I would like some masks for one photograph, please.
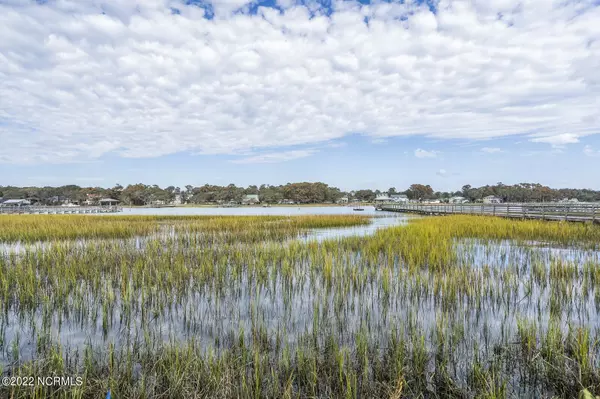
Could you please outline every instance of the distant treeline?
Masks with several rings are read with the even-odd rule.
[[[0,186],[0,199],[32,199],[47,204],[58,204],[68,202],[93,203],[101,198],[111,198],[116,199],[127,205],[143,205],[155,203],[181,203],[202,204],[236,202],[241,202],[246,195],[258,195],[261,202],[273,204],[287,202],[307,204],[314,203],[334,203],[345,197],[352,201],[372,201],[379,195],[405,194],[410,200],[448,199],[454,196],[461,196],[470,201],[476,201],[490,195],[497,196],[505,202],[547,202],[574,198],[584,202],[600,201],[600,191],[585,189],[554,189],[540,184],[524,183],[513,185],[505,185],[501,183],[476,188],[469,185],[463,186],[461,190],[453,192],[437,192],[430,185],[414,184],[404,191],[398,191],[393,187],[386,191],[367,189],[345,192],[321,182],[312,183],[302,182],[275,186],[267,185],[241,187],[231,184],[226,186],[206,185],[196,187],[189,185],[183,188],[171,186],[164,188],[155,185],[135,184],[124,187],[118,184],[111,188],[91,187],[82,187],[75,185],[69,185],[57,187],[26,187]]]

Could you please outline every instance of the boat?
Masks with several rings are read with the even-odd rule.
[[[352,205],[354,211],[364,211],[364,207],[358,203]]]

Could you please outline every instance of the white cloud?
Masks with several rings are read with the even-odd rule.
[[[293,160],[310,156],[314,154],[317,150],[312,150],[295,150],[273,153],[269,153],[252,156],[232,161],[232,163],[248,164],[249,163],[275,163]]]
[[[447,176],[447,171],[444,169],[440,169],[435,173],[439,176],[443,177]]]
[[[482,152],[491,154],[495,153],[499,153],[503,151],[499,148],[495,147],[483,147],[481,150]]]
[[[592,146],[588,145],[587,144],[584,148],[583,153],[587,156],[593,157],[597,156],[600,156],[600,150],[595,150]]]
[[[418,158],[433,158],[437,157],[438,151],[430,151],[424,150],[419,148],[414,151],[414,155]]]
[[[43,163],[87,160],[111,154],[129,157],[153,157],[184,151],[195,153],[234,154],[249,150],[324,143],[358,132],[375,137],[428,136],[439,138],[484,139],[537,132],[531,140],[561,146],[600,131],[598,111],[600,48],[600,8],[591,0],[567,2],[556,0],[497,0],[493,1],[439,0],[437,15],[415,2],[394,3],[376,2],[366,6],[354,1],[334,1],[331,18],[314,2],[303,8],[287,0],[278,1],[285,12],[260,7],[258,15],[231,14],[240,7],[247,7],[247,0],[213,0],[214,20],[203,19],[204,10],[177,0],[56,0],[40,5],[33,1],[4,0],[0,8],[0,163]],[[181,15],[173,15],[171,7],[179,9]]]
[[[579,143],[579,136],[571,133],[564,133],[560,134],[551,136],[539,137],[531,139],[532,142],[545,143],[551,144],[554,147],[559,148],[569,144]]]
[[[389,141],[385,138],[375,138],[371,140],[371,143],[376,144],[384,144],[388,142]]]

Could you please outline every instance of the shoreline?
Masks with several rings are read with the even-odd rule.
[[[285,208],[291,208],[295,207],[299,208],[308,207],[345,207],[349,205],[345,204],[332,204],[319,203],[315,204],[269,204],[267,207],[260,204],[252,205],[244,205],[226,206],[214,204],[195,204],[173,205],[155,206],[141,205],[143,206],[135,205],[123,205],[122,208],[147,209],[170,208],[243,208],[274,208],[278,207]],[[361,206],[375,206],[371,204],[365,204]]]

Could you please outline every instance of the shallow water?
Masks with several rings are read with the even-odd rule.
[[[176,207],[154,208],[123,208],[123,212],[118,214],[126,216],[129,215],[165,215],[169,216],[178,215],[207,215],[214,216],[221,215],[242,216],[246,215],[251,216],[269,215],[276,216],[309,215],[330,215],[353,214],[365,214],[370,215],[384,213],[388,213],[395,214],[392,212],[384,212],[376,211],[374,206],[365,206],[363,211],[354,211],[352,206],[277,206],[267,207],[242,206],[233,208],[219,207]]]
[[[190,278],[181,291],[169,295],[147,288],[132,299],[133,311],[123,320],[125,305],[121,300],[121,286],[113,280],[103,284],[95,296],[89,287],[81,287],[81,291],[72,293],[63,309],[55,309],[48,323],[50,335],[67,348],[81,348],[90,342],[100,349],[110,341],[122,347],[141,342],[146,333],[153,342],[198,340],[204,348],[222,350],[241,334],[250,343],[256,330],[264,331],[265,340],[274,347],[279,340],[293,348],[312,333],[320,339],[333,335],[338,343],[354,349],[357,334],[364,334],[384,348],[386,335],[392,328],[407,337],[423,333],[428,349],[436,346],[435,335],[440,328],[452,343],[453,353],[449,354],[454,376],[464,383],[477,346],[479,355],[491,356],[497,346],[514,346],[518,319],[529,319],[546,326],[552,315],[566,332],[570,325],[589,327],[595,333],[600,323],[600,288],[584,287],[584,265],[588,263],[600,268],[600,252],[576,248],[563,248],[543,243],[504,241],[462,240],[452,243],[458,259],[448,273],[433,274],[426,268],[409,273],[407,265],[397,258],[388,258],[382,254],[374,261],[362,255],[362,246],[355,251],[343,247],[342,237],[373,235],[379,229],[408,223],[408,217],[402,214],[365,211],[375,216],[368,226],[310,230],[298,239],[317,248],[314,252],[302,252],[290,257],[291,277],[285,277],[285,262],[269,259],[269,248],[293,248],[293,240],[218,248],[210,243],[198,248],[193,238],[163,234],[156,237],[111,241],[122,254],[114,262],[142,260],[151,264],[159,257],[174,259],[180,255],[188,269],[211,268],[208,279]],[[0,364],[10,364],[10,348],[17,340],[21,359],[29,359],[35,356],[36,343],[44,317],[39,306],[36,312],[22,317],[14,309],[8,312],[1,332],[3,345]],[[572,275],[551,280],[549,273],[557,266],[575,269]],[[116,299],[103,320],[102,308],[107,292]],[[95,240],[76,244],[74,260],[86,245],[99,245]],[[255,251],[252,257],[234,258],[234,250]],[[219,250],[230,251],[222,268],[217,264]],[[332,262],[332,276],[328,281],[324,271],[327,261]],[[330,238],[339,252],[329,258],[319,256],[332,252]],[[74,297],[85,298],[86,309],[79,309]],[[353,212],[347,209],[317,208],[324,211]],[[232,211],[239,208],[191,208]],[[268,212],[277,208],[245,208]],[[552,298],[554,293],[559,300],[558,307]],[[540,268],[545,271],[542,277],[537,274]],[[460,286],[462,277],[469,283]],[[387,277],[389,289],[383,282]]]

